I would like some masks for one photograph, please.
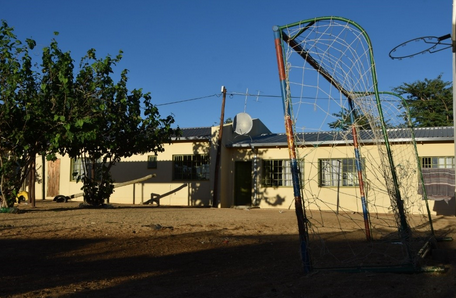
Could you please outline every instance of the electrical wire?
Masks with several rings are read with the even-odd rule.
[[[154,105],[156,106],[162,106],[174,104],[186,102],[198,100],[213,97],[219,97],[222,95],[220,94],[211,94],[213,95],[209,95],[195,98],[188,99],[177,101],[165,103],[159,104]]]
[[[231,98],[235,96],[255,97],[258,98],[280,98],[283,96],[279,95],[259,94],[255,94],[243,92],[230,92],[226,94]],[[157,104],[154,106],[163,106],[182,103],[204,99],[212,97],[218,97],[222,96],[222,92],[217,94],[212,94],[210,95],[193,98],[175,101],[171,102]],[[293,97],[293,96],[290,98],[294,98],[309,99],[313,100],[316,98],[310,97]],[[383,100],[383,101],[387,101],[391,102],[398,101],[399,103],[399,100],[391,99]],[[320,100],[330,100],[330,98],[317,98]]]

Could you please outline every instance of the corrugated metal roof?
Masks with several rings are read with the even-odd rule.
[[[454,127],[448,127],[450,126],[446,127],[440,127],[420,128],[414,129],[416,138],[430,138],[437,139],[435,138],[449,139],[453,140],[454,138]]]
[[[182,135],[178,137],[173,137],[173,140],[193,140],[197,139],[199,140],[203,139],[208,140],[211,138],[211,127],[201,127],[197,128],[183,128],[181,129]]]
[[[343,144],[352,143],[352,135],[351,131],[331,131],[327,132],[318,132],[298,133],[296,136],[296,145],[322,145]],[[285,133],[279,134],[270,134],[253,137],[252,139],[240,140],[227,145],[227,147],[251,147],[252,145],[256,147],[283,147],[287,146],[287,138]],[[453,127],[433,127],[431,128],[415,128],[413,131],[415,135],[415,140],[419,142],[454,141],[454,131]],[[407,128],[387,129],[389,143],[403,142],[412,140],[412,132]],[[366,143],[370,143],[374,142],[375,131],[369,130],[361,130],[358,132],[360,141]],[[383,138],[380,130],[379,132],[380,140]]]
[[[324,145],[352,143],[352,135],[351,131],[328,131],[326,132],[314,132],[298,133],[296,139],[297,145]],[[227,147],[248,147],[252,146],[259,147],[285,147],[287,143],[286,133],[272,133],[257,136],[247,139],[242,139],[227,145]],[[415,135],[415,140],[419,142],[454,141],[454,127],[446,127],[415,128],[413,131]],[[211,140],[211,127],[199,127],[197,128],[185,128],[181,129],[182,133],[181,137],[174,137],[173,140]],[[411,131],[407,128],[396,128],[387,130],[390,142],[402,142],[411,140]],[[367,143],[374,141],[374,131],[370,130],[361,130],[358,132],[360,141]]]

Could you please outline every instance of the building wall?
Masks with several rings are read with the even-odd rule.
[[[454,156],[454,143],[423,143],[418,142],[417,145],[417,149],[420,157],[429,156],[433,156],[437,157],[442,156]]]
[[[195,141],[181,141],[164,145],[165,151],[157,154],[157,169],[147,169],[148,156],[154,153],[133,156],[123,160],[113,168],[112,173],[117,184],[153,174],[156,176],[145,181],[117,188],[110,199],[110,203],[129,204],[140,204],[148,201],[152,194],[162,195],[170,193],[159,201],[164,205],[195,206],[211,206],[214,183],[215,162],[218,127],[213,127],[211,140]],[[235,161],[252,161],[252,203],[261,208],[294,208],[294,195],[292,186],[265,187],[262,181],[262,160],[275,159],[288,160],[288,149],[284,147],[258,148],[253,147],[239,148],[226,148],[226,144],[242,138],[250,138],[250,136],[238,136],[232,131],[231,125],[225,124],[221,152],[219,183],[220,194],[218,207],[229,208],[234,206],[235,166]],[[345,158],[353,155],[353,147],[349,145],[311,147],[297,148],[298,156],[305,159],[303,196],[307,208],[312,209],[326,210],[339,208],[356,212],[362,212],[359,187],[319,187],[318,182],[318,160],[328,158]],[[390,212],[390,198],[387,194],[389,188],[379,178],[379,169],[383,161],[376,146],[364,146],[360,149],[361,156],[367,159],[365,173],[366,178],[365,185],[366,198],[375,212]],[[209,154],[211,158],[211,179],[203,181],[173,181],[172,158],[174,154]],[[400,175],[408,175],[403,197],[412,207],[414,213],[423,213],[424,203],[417,191],[419,178],[416,173],[401,172],[400,168],[407,163],[417,163],[413,152],[405,153],[411,159],[406,162],[400,159],[399,152],[403,152],[401,145],[392,145],[394,161],[401,160],[397,166]],[[71,160],[67,157],[60,157],[60,181],[59,186],[60,194],[67,195],[80,194],[82,184],[70,180]],[[420,156],[454,156],[454,143],[422,143],[418,142],[417,147]],[[36,183],[36,197],[39,201],[42,197],[42,183]],[[37,170],[41,173],[41,158],[37,158]],[[435,201],[429,200],[429,210],[434,210]],[[269,130],[261,129],[255,133],[261,134]],[[82,196],[73,200],[82,201]]]
[[[208,141],[193,141],[189,142],[176,142],[172,144],[164,144],[165,151],[157,154],[157,169],[148,169],[147,165],[148,155],[154,155],[154,153],[133,156],[125,159],[115,165],[111,171],[115,183],[122,183],[144,177],[151,174],[156,176],[144,181],[116,188],[110,199],[110,203],[129,204],[140,204],[146,202],[151,199],[151,194],[161,195],[171,193],[160,200],[161,205],[194,206],[209,206],[212,198],[211,193],[211,180],[193,181],[183,181],[173,180],[172,158],[174,154],[208,154],[210,146]],[[81,193],[82,182],[70,181],[71,160],[67,156],[63,157],[59,156],[60,162],[60,174],[59,193],[68,196]],[[42,199],[42,191],[43,184],[40,182],[36,184],[36,199]],[[37,159],[37,168],[42,168],[41,159]],[[83,201],[82,196],[72,199],[76,201]],[[53,199],[53,197],[47,197],[47,199]]]
[[[455,144],[450,142],[442,143],[422,143],[418,142],[417,147],[418,152],[420,157],[437,157],[454,156]],[[428,200],[429,211],[430,210],[432,214],[445,215],[456,215],[456,204],[455,197],[448,202],[442,201]]]
[[[251,161],[254,159],[256,150],[252,149],[251,147],[247,148],[239,149],[226,148],[226,144],[230,144],[235,141],[246,140],[250,140],[253,136],[271,133],[269,129],[258,119],[253,119],[253,124],[252,129],[247,135],[239,135],[234,132],[232,124],[225,124],[224,126],[221,155],[220,176],[220,202],[219,206],[223,208],[229,208],[234,206],[235,170],[235,161]],[[212,134],[217,135],[218,129]],[[252,178],[254,172],[252,168]]]
[[[298,157],[304,158],[304,185],[302,194],[307,208],[315,210],[348,210],[359,213],[363,211],[359,186],[319,187],[319,171],[318,160],[330,158],[345,158],[354,156],[354,148],[350,145],[340,145],[338,146],[325,146],[301,148],[297,149]],[[265,187],[262,181],[262,160],[275,159],[287,160],[289,156],[288,149],[283,147],[275,148],[231,149],[229,153],[231,165],[237,161],[258,159],[258,174],[256,185],[252,174],[252,185],[257,187],[252,189],[252,202],[257,197],[258,208],[277,208],[284,209],[294,207],[293,186]],[[391,199],[387,191],[392,188],[385,183],[383,170],[392,171],[389,167],[383,168],[382,166],[388,163],[387,156],[381,157],[377,146],[364,146],[358,150],[365,160],[366,166],[364,172],[365,177],[364,184],[365,197],[369,204],[370,212],[387,213],[391,212]],[[401,188],[401,197],[410,212],[424,214],[426,210],[426,203],[418,192],[418,173],[414,170],[418,162],[413,147],[404,145],[392,144],[391,147],[396,170],[396,174]],[[454,143],[422,143],[417,146],[419,157],[430,156],[453,156]],[[234,169],[230,168],[230,179],[226,184],[227,191],[234,188]],[[228,207],[233,205],[234,199],[231,192],[227,192],[223,205]],[[428,200],[429,210],[435,210],[433,200]],[[256,170],[252,168],[252,173]]]
[[[304,199],[308,208],[317,209],[329,209],[325,206],[330,206],[335,207],[337,198],[336,188],[332,187],[323,188],[318,186],[318,166],[317,162],[319,158],[326,158],[331,155],[334,158],[342,158],[347,156],[347,151],[353,152],[351,147],[344,147],[343,150],[337,150],[339,154],[334,153],[333,147],[319,147],[318,150],[307,149],[307,148],[297,150],[298,157],[304,157],[304,169],[302,171],[304,178],[304,190],[309,189],[303,193]],[[288,148],[260,148],[257,153],[259,169],[258,184],[258,189],[253,191],[258,195],[259,208],[275,208],[286,209],[290,207],[294,207],[294,192],[292,186],[265,187],[263,183],[263,178],[262,160],[277,159],[287,160],[289,157]],[[340,208],[348,208],[358,211],[362,210],[358,203],[353,197],[357,192],[358,188],[354,187],[345,187],[340,196]],[[323,204],[318,200],[324,200],[328,205]],[[311,196],[318,196],[313,198]]]

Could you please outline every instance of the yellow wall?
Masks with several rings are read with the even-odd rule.
[[[344,186],[336,187],[319,187],[319,170],[318,159],[354,157],[354,149],[352,145],[348,145],[309,147],[297,149],[298,158],[304,158],[305,166],[303,173],[304,179],[303,195],[306,208],[316,210],[347,210],[358,213],[363,212],[359,187]],[[388,189],[392,189],[391,184],[387,185],[384,179],[383,169],[391,171],[388,167],[384,168],[383,164],[388,164],[387,154],[381,158],[378,146],[364,145],[359,151],[366,164],[364,175],[364,192],[368,205],[369,211],[375,213],[391,213],[391,198],[388,194]],[[401,197],[408,212],[426,214],[426,203],[418,192],[418,173],[414,170],[418,162],[413,147],[409,145],[392,144],[391,148],[398,178]],[[234,201],[230,190],[234,188],[234,161],[251,160],[255,156],[260,159],[259,164],[261,168],[261,160],[274,159],[289,159],[288,148],[271,148],[237,149],[232,148],[230,152],[230,165],[229,172],[232,177],[226,185],[226,194],[223,206],[232,206]],[[260,167],[257,182],[258,187],[251,191],[258,196],[258,208],[278,208],[282,209],[294,207],[294,196],[293,187],[263,187],[262,182],[262,173]],[[450,143],[444,144],[431,144],[419,144],[417,148],[420,157],[425,156],[453,156],[454,145]],[[428,200],[430,211],[434,210],[434,201]]]
[[[180,141],[164,145],[165,151],[157,154],[157,169],[147,169],[147,156],[152,154],[137,155],[123,160],[113,168],[112,173],[116,183],[120,183],[153,174],[157,176],[146,181],[116,188],[109,203],[140,204],[149,200],[152,193],[162,195],[179,189],[173,193],[161,199],[161,205],[200,206],[211,206],[213,190],[218,127],[212,127],[212,141]],[[219,181],[220,196],[218,206],[226,208],[234,207],[235,161],[258,161],[256,169],[252,166],[252,201],[256,200],[259,208],[293,208],[294,196],[293,187],[263,187],[262,182],[262,160],[273,159],[289,159],[289,153],[286,147],[254,148],[247,146],[243,148],[227,148],[225,145],[241,139],[250,139],[250,136],[238,136],[232,130],[231,125],[225,123],[222,144]],[[349,210],[361,214],[362,208],[359,187],[319,187],[318,182],[319,169],[318,160],[328,158],[345,158],[353,156],[354,147],[350,144],[335,146],[301,147],[297,149],[298,158],[303,158],[305,162],[303,173],[304,178],[303,196],[307,208],[325,210]],[[381,158],[377,146],[365,145],[360,148],[360,154],[366,161],[364,189],[370,212],[391,212],[391,204],[388,192],[389,187],[383,180],[381,170],[386,158]],[[415,166],[417,161],[411,149],[402,145],[392,144],[393,157],[399,178],[401,182],[402,198],[410,211],[421,214],[426,206],[417,191],[419,178],[415,172],[406,170],[408,166]],[[211,158],[211,178],[206,181],[172,181],[172,156],[176,154],[209,154]],[[60,156],[60,194],[69,195],[81,193],[81,184],[70,180],[70,158]],[[417,147],[420,156],[454,156],[454,143],[422,143],[418,142]],[[42,183],[36,183],[36,199],[41,199]],[[41,158],[37,158],[37,171],[41,173]],[[429,200],[429,208],[434,211],[434,201]],[[269,132],[265,127],[254,133]],[[82,196],[74,200],[82,201]],[[253,177],[256,170],[257,176]]]
[[[188,143],[178,142],[171,145],[167,144],[164,146],[165,151],[157,154],[157,169],[147,169],[147,155],[154,155],[154,153],[133,156],[125,159],[115,165],[111,172],[113,176],[115,183],[120,183],[144,177],[150,174],[155,174],[155,177],[145,181],[116,188],[110,199],[110,203],[131,204],[140,204],[149,200],[152,193],[162,195],[177,189],[177,191],[165,197],[160,200],[161,205],[196,206],[209,206],[211,199],[211,181],[173,181],[172,176],[172,156],[175,154],[204,154],[208,152],[209,142],[197,142]],[[82,182],[70,181],[70,175],[71,161],[67,156],[63,157],[59,156],[60,162],[60,194],[68,196],[81,193]],[[42,183],[36,183],[36,199],[42,199]],[[37,168],[41,169],[41,159],[37,159]],[[74,199],[74,201],[83,201],[82,196]],[[47,199],[53,199],[53,197],[47,197]]]

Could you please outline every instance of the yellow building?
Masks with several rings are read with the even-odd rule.
[[[273,133],[258,119],[254,119],[248,131],[241,131],[234,123],[224,124],[220,150],[217,150],[219,126],[183,129],[183,135],[164,145],[165,151],[157,155],[151,154],[137,155],[123,160],[113,167],[112,174],[116,183],[123,183],[153,174],[153,178],[116,188],[108,203],[127,204],[161,203],[159,205],[186,206],[213,206],[214,199],[218,207],[293,208],[294,197],[286,135]],[[302,187],[302,195],[306,208],[322,210],[345,210],[362,211],[360,183],[353,152],[354,146],[350,138],[341,134],[328,133],[303,133],[296,140]],[[404,192],[402,199],[413,213],[422,213],[425,206],[422,194],[420,173],[416,170],[418,162],[425,169],[436,169],[437,174],[424,173],[424,185],[431,178],[433,187],[429,186],[428,201],[430,210],[435,214],[455,214],[454,191],[454,140],[452,127],[415,128],[416,149],[406,142],[409,136],[401,134],[401,129],[391,130],[389,136],[396,170],[399,174],[399,183]],[[383,180],[385,159],[375,140],[360,132],[360,138],[365,140],[359,149],[363,165],[362,180],[364,195],[374,212],[387,213],[391,210],[389,183]],[[57,195],[69,196],[80,193],[82,184],[75,181],[71,173],[80,171],[78,162],[62,156],[57,162],[45,162],[45,187],[46,199],[52,199]],[[42,183],[36,183],[36,198],[41,199]],[[214,188],[220,194],[214,197]],[[417,151],[419,157],[414,156],[413,150]],[[82,200],[82,196],[72,200]],[[219,171],[216,176],[216,165]]]

